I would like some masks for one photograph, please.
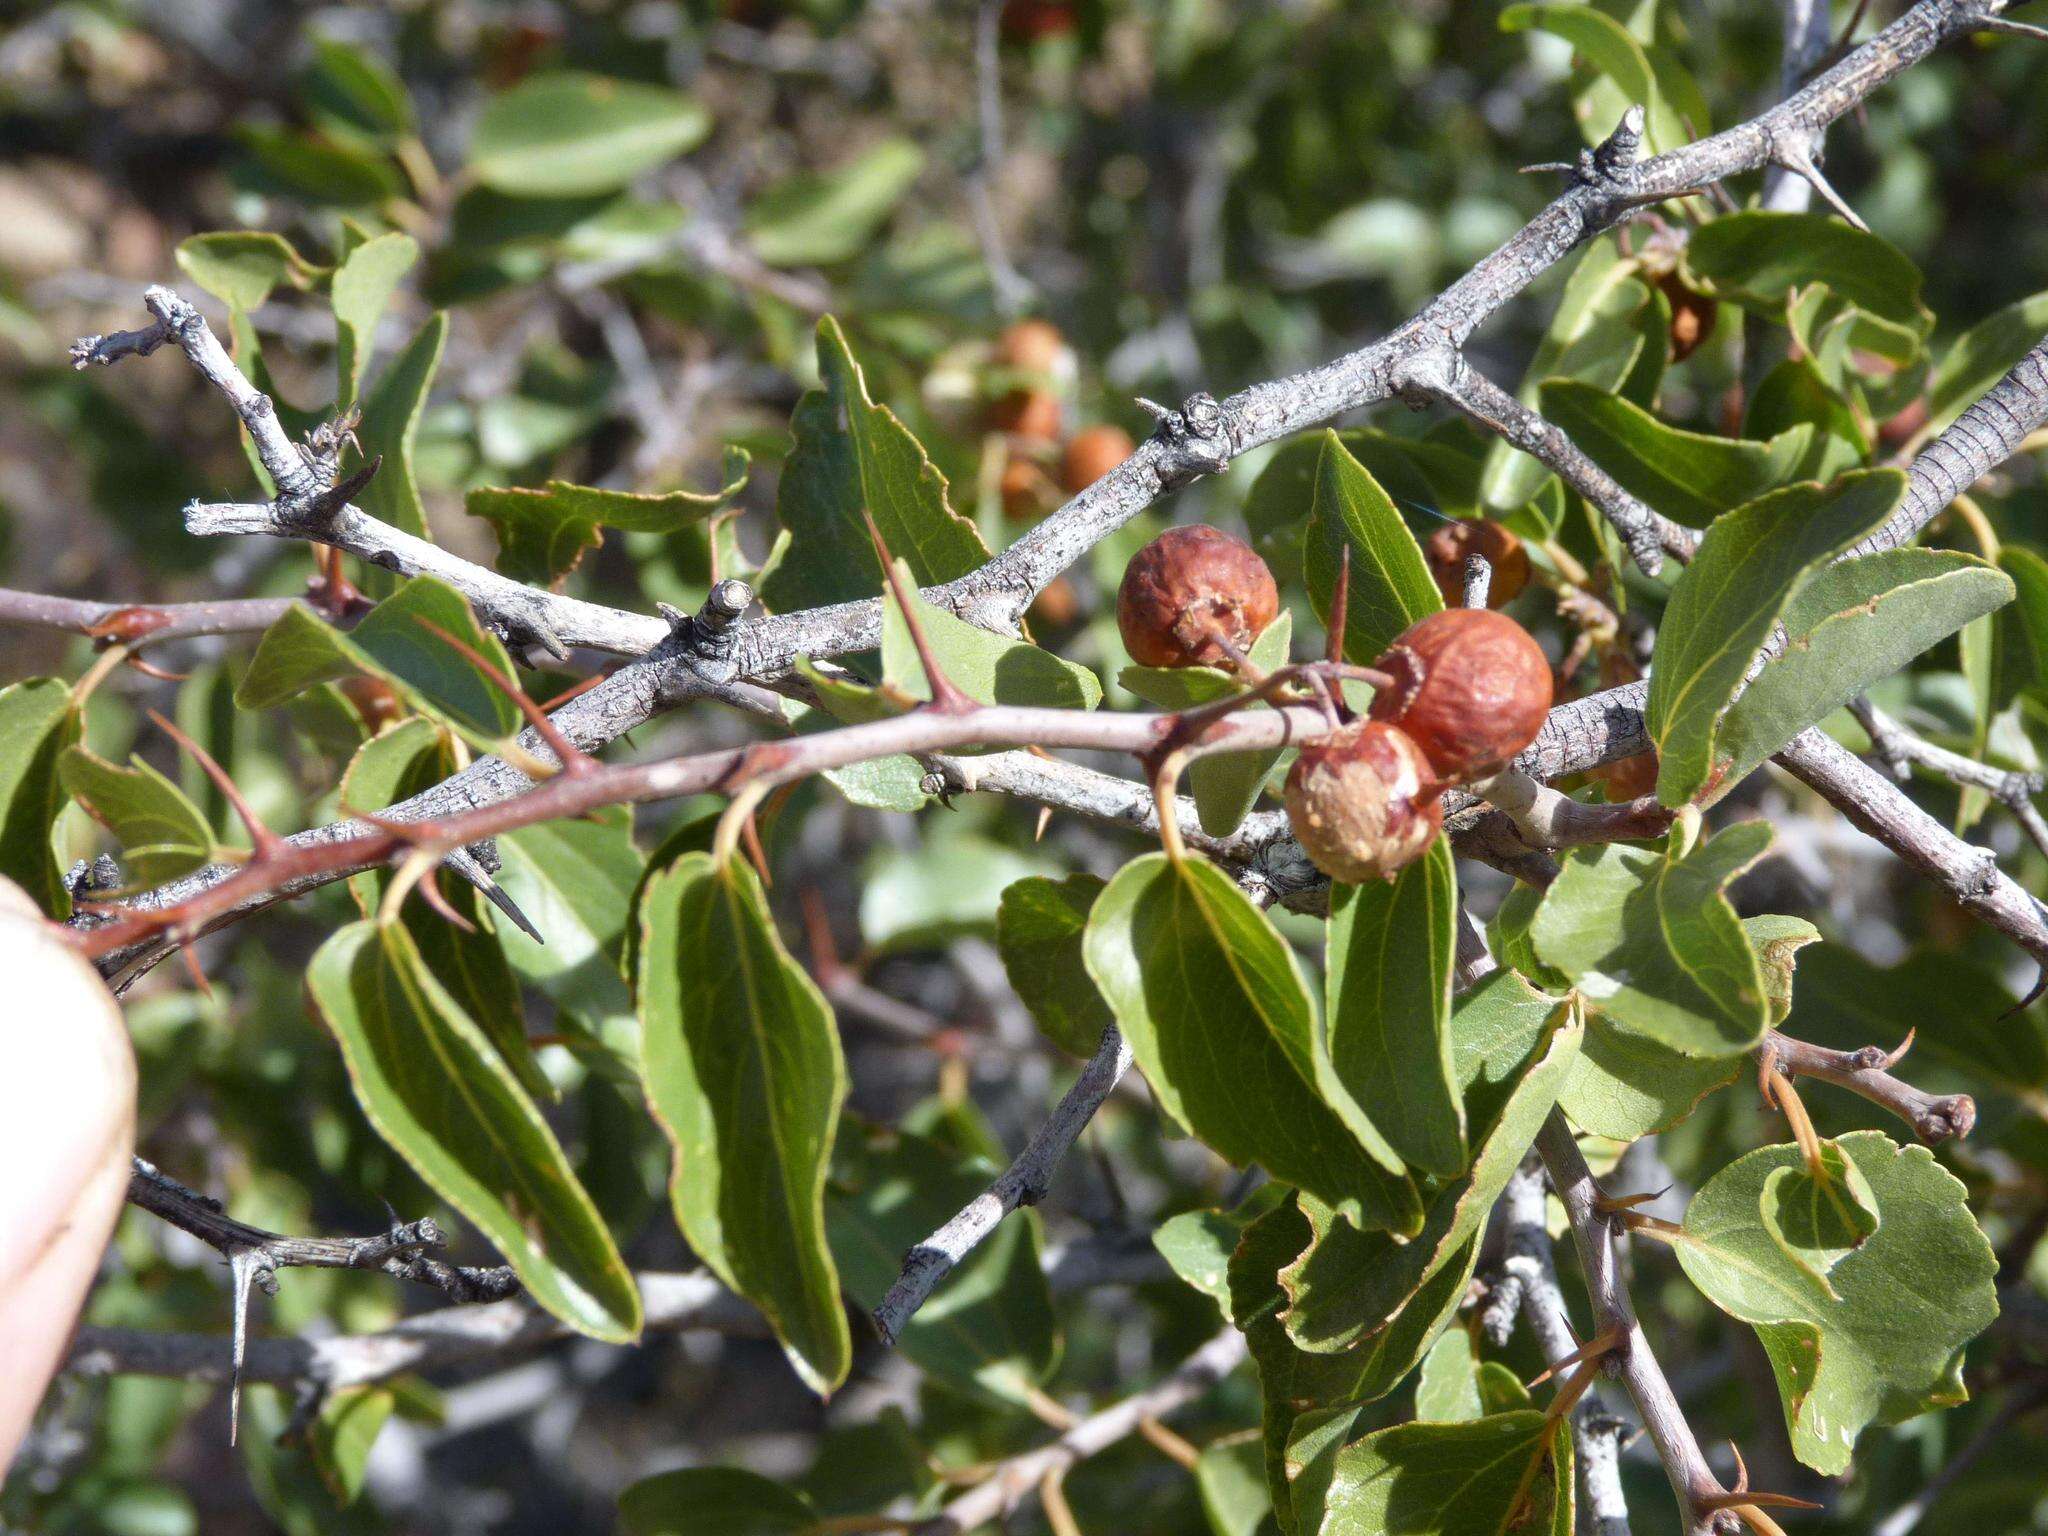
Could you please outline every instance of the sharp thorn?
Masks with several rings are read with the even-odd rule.
[[[499,886],[466,849],[456,849],[443,860],[446,866],[470,884],[518,928],[537,943],[546,944],[543,935],[512,898]]]

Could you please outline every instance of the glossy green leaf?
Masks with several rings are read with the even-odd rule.
[[[1722,294],[1776,316],[1782,315],[1788,293],[1819,283],[1871,315],[1924,337],[1933,321],[1921,298],[1921,274],[1913,262],[1883,237],[1848,225],[1832,214],[1751,210],[1717,217],[1695,231],[1685,250],[1687,266]]]
[[[1817,1165],[1796,1164],[1774,1168],[1764,1179],[1760,1197],[1760,1215],[1765,1231],[1790,1262],[1838,1300],[1839,1294],[1827,1278],[1838,1263],[1863,1245],[1877,1228],[1880,1218],[1873,1193],[1854,1161],[1838,1141],[1822,1141]]]
[[[975,832],[939,825],[909,847],[876,849],[866,866],[859,906],[861,933],[871,950],[938,946],[967,935],[991,936],[995,933],[1003,891],[1023,877],[1052,874],[1058,865],[1035,850],[1021,849]]]
[[[464,510],[490,524],[499,544],[498,570],[516,580],[553,586],[574,570],[586,553],[602,546],[604,526],[637,533],[669,534],[701,522],[728,505],[744,489],[749,464],[743,452],[727,462],[724,486],[712,492],[675,491],[657,494],[637,494],[550,480],[544,489],[478,488],[468,491]]]
[[[1264,1473],[1264,1450],[1260,1431],[1252,1430],[1216,1439],[1203,1448],[1193,1473],[1211,1536],[1256,1536],[1273,1509]]]
[[[1037,875],[1016,881],[1004,888],[996,922],[996,943],[1011,985],[1045,1035],[1061,1048],[1078,1057],[1091,1057],[1113,1019],[1109,1006],[1084,967],[1083,939],[1090,911],[1105,883],[1090,875],[1075,875],[1059,880]]]
[[[1230,1263],[1248,1228],[1267,1212],[1294,1199],[1293,1191],[1269,1182],[1231,1210],[1203,1209],[1182,1212],[1157,1225],[1152,1234],[1153,1246],[1183,1282],[1215,1300],[1226,1318],[1231,1318]]]
[[[331,271],[305,259],[281,234],[255,231],[224,231],[194,235],[179,243],[175,253],[176,264],[200,286],[233,307],[248,313],[264,303],[275,289],[284,284],[302,290],[317,286]]]
[[[1477,1358],[1474,1332],[1467,1327],[1447,1330],[1424,1358],[1415,1389],[1415,1417],[1418,1421],[1446,1423],[1462,1422],[1530,1406],[1530,1395],[1517,1376],[1501,1363]]]
[[[1102,700],[1101,683],[1092,671],[1036,645],[981,629],[926,601],[906,579],[909,599],[937,662],[954,685],[978,702],[1074,709],[1092,709]],[[930,698],[930,689],[908,625],[892,590],[885,590],[881,650],[884,684],[900,697],[921,700]],[[908,563],[900,558],[895,560],[899,573],[909,577]]]
[[[771,266],[830,265],[851,259],[866,250],[922,172],[925,154],[914,142],[899,137],[882,140],[844,167],[821,173],[803,172],[765,190],[747,209],[743,227],[756,254]]]
[[[378,472],[356,497],[356,506],[416,537],[430,537],[414,462],[419,425],[438,369],[448,329],[446,312],[436,312],[382,369],[365,397],[357,434],[365,460],[383,458]]]
[[[353,250],[333,273],[330,290],[337,331],[338,409],[347,409],[355,400],[374,342],[377,325],[400,280],[418,259],[419,243],[406,234],[392,233],[375,237]]]
[[[1695,559],[1675,584],[1658,638],[1646,713],[1647,727],[1660,755],[1658,794],[1666,805],[1678,806],[1719,786],[1727,753],[1717,742],[1720,727],[1758,652],[1806,578],[1884,522],[1904,494],[1905,478],[1890,469],[1852,473],[1827,486],[1799,485],[1771,494],[1724,515],[1709,530]]]
[[[1997,311],[1956,338],[1934,370],[1929,387],[1930,414],[1925,430],[1937,432],[1947,427],[2037,345],[2048,330],[2048,291],[2024,298]]]
[[[904,1327],[897,1345],[921,1370],[959,1390],[977,1389],[1021,1403],[1048,1377],[1059,1359],[1060,1341],[1044,1270],[1038,1221],[1026,1213],[1007,1219],[956,1268]],[[832,1253],[841,1267],[848,1293],[866,1310],[878,1306],[900,1274],[905,1255],[986,1190],[1001,1169],[985,1157],[955,1155],[930,1140],[894,1129],[847,1120],[840,1129],[826,1207]]]
[[[307,1432],[306,1447],[321,1478],[340,1506],[352,1505],[362,1492],[369,1453],[397,1406],[397,1393],[390,1387],[382,1383],[341,1388],[326,1395]]]
[[[1812,576],[1798,589],[1782,621],[1790,641],[1728,709],[1716,737],[1716,748],[1730,764],[1719,776],[1722,786],[1733,786],[1796,736],[1971,621],[2004,606],[2016,592],[2011,578],[1981,560],[1959,552],[1901,548],[1837,563]]]
[[[1386,1396],[1413,1370],[1431,1344],[1450,1323],[1464,1299],[1479,1256],[1476,1239],[1425,1283],[1390,1325],[1350,1349],[1332,1353],[1304,1352],[1289,1339],[1281,1318],[1287,1300],[1277,1274],[1309,1244],[1312,1228],[1290,1197],[1248,1225],[1227,1266],[1231,1317],[1245,1335],[1260,1377],[1269,1489],[1282,1529],[1294,1529],[1289,1471],[1304,1427],[1341,1436],[1354,1415],[1346,1409]]]
[[[1202,831],[1213,837],[1226,837],[1235,831],[1257,802],[1283,752],[1283,747],[1268,751],[1220,753],[1199,757],[1189,766],[1187,780]],[[1292,638],[1292,614],[1284,609],[1256,640],[1248,654],[1253,666],[1268,673],[1288,663]],[[1262,703],[1248,707],[1259,710],[1268,707]]]
[[[1615,844],[1575,851],[1546,895],[1531,929],[1536,949],[1615,1024],[1688,1056],[1721,1057],[1753,1048],[1770,1022],[1770,1001],[1760,962],[1723,890],[1762,856],[1771,841],[1770,825],[1758,819],[1731,826],[1679,859],[1669,853]]]
[[[634,895],[647,864],[634,844],[630,819],[624,815],[590,820],[549,822],[515,830],[497,840],[503,863],[495,878],[545,937],[542,945],[505,923],[498,930],[507,958],[516,970],[583,1025],[610,1038],[637,1033],[631,997],[624,980],[625,953]]]
[[[689,1468],[653,1475],[627,1487],[619,1498],[620,1524],[628,1536],[815,1536],[823,1530],[818,1514],[808,1499],[782,1482],[736,1468]]]
[[[1478,1133],[1471,1170],[1435,1195],[1420,1233],[1401,1243],[1383,1232],[1363,1231],[1306,1195],[1300,1203],[1313,1228],[1313,1243],[1279,1278],[1291,1301],[1284,1320],[1291,1341],[1317,1353],[1351,1348],[1395,1319],[1422,1287],[1478,1233],[1495,1201],[1534,1141],[1579,1046],[1582,1030],[1566,1006],[1549,1004],[1545,1012],[1557,1021],[1549,1033],[1524,1042],[1508,1094],[1496,1117]],[[1486,1053],[1505,1048],[1512,1060],[1514,1044],[1498,1037],[1527,1023],[1506,983],[1491,996],[1489,1008],[1466,1011],[1458,1022],[1484,1031]]]
[[[792,538],[783,560],[762,584],[768,605],[782,611],[871,597],[883,588],[882,573],[862,513],[870,513],[892,557],[905,560],[919,585],[942,583],[966,574],[988,559],[988,551],[972,524],[948,504],[946,481],[912,433],[890,409],[875,403],[838,323],[828,316],[817,329],[820,387],[801,398],[791,421],[795,443],[778,485],[777,516]]]
[[[378,677],[398,687],[413,701],[490,742],[510,734],[520,722],[517,708],[487,676],[419,621],[425,619],[466,642],[508,676],[512,669],[501,642],[478,623],[463,596],[436,578],[413,577],[345,634],[300,607],[291,608],[265,632],[235,697],[243,709],[268,709],[315,685],[357,673]]]
[[[1465,1126],[1452,1071],[1451,987],[1458,899],[1455,870],[1448,841],[1439,837],[1425,854],[1387,881],[1332,886],[1325,969],[1328,1052],[1335,1073],[1357,1100],[1372,1105],[1375,1123],[1397,1153],[1412,1167],[1434,1174],[1454,1177],[1466,1167]]]
[[[316,37],[312,42],[312,62],[297,82],[300,94],[313,116],[332,131],[354,132],[388,143],[416,131],[415,115],[404,85],[394,72],[366,48],[357,47],[331,37]]]
[[[676,1147],[671,1196],[679,1225],[697,1253],[726,1284],[763,1310],[804,1381],[822,1395],[837,1388],[850,1368],[851,1342],[825,1228],[823,1200],[834,1133],[848,1082],[832,1010],[815,984],[783,947],[756,876],[742,864],[715,865],[708,854],[691,853],[652,879],[642,904],[638,983],[643,1065],[650,1104]]]
[[[1380,485],[1332,431],[1324,433],[1305,535],[1305,566],[1310,594],[1319,617],[1327,623],[1344,548],[1351,550],[1344,648],[1348,660],[1369,665],[1405,628],[1443,607],[1441,596],[1414,537]]]
[[[96,756],[83,746],[70,746],[60,756],[57,769],[65,787],[121,843],[123,868],[132,882],[145,887],[170,881],[218,860],[220,853],[205,815],[176,784],[138,757],[125,769]]]
[[[1693,528],[1706,528],[1719,515],[1797,478],[1812,456],[1815,428],[1798,425],[1765,442],[1725,438],[1673,428],[1631,401],[1583,382],[1559,379],[1546,382],[1540,390],[1541,411],[1625,489],[1654,510]]]
[[[535,75],[489,100],[479,118],[471,144],[470,169],[480,183],[524,198],[573,196],[615,190],[698,144],[710,129],[710,114],[694,97],[667,88],[593,74],[563,72]]]
[[[1355,1221],[1412,1232],[1420,1225],[1420,1203],[1399,1159],[1332,1073],[1307,989],[1292,953],[1266,917],[1217,869],[1192,855],[1180,866],[1154,853],[1128,863],[1095,901],[1084,940],[1084,960],[1166,1111],[1234,1165],[1260,1163],[1275,1177],[1314,1192]]]
[[[1523,1409],[1458,1423],[1408,1423],[1377,1431],[1307,1466],[1296,1481],[1296,1530],[1304,1536],[1499,1536],[1514,1531],[1536,1536],[1569,1536],[1573,1528],[1574,1493],[1571,1435],[1536,1409]]]
[[[69,914],[70,901],[52,845],[52,828],[68,797],[57,766],[64,752],[79,738],[80,725],[68,685],[54,678],[33,678],[0,689],[0,875],[19,884],[48,916],[59,919]]]
[[[433,976],[405,927],[362,920],[338,931],[315,953],[306,980],[316,1009],[341,1046],[357,1101],[376,1130],[430,1186],[478,1228],[505,1257],[538,1303],[570,1326],[594,1337],[622,1342],[637,1337],[642,1316],[633,1278],[549,1127],[481,1031]]]
[[[1649,153],[1661,153],[1676,149],[1692,139],[1678,105],[1667,98],[1646,49],[1621,21],[1596,6],[1579,3],[1525,3],[1508,6],[1499,16],[1499,27],[1508,33],[1537,29],[1564,39],[1572,49],[1612,83],[1622,102],[1644,106]],[[1588,143],[1598,143],[1612,133],[1619,115],[1606,111],[1600,118],[1581,117]],[[1702,134],[1711,131],[1705,121],[1694,115],[1693,128]]]
[[[1771,1174],[1802,1163],[1797,1146],[1762,1147],[1724,1168],[1695,1194],[1673,1247],[1686,1273],[1717,1306],[1754,1326],[1776,1373],[1796,1456],[1826,1475],[1844,1472],[1861,1431],[1870,1423],[1896,1423],[1968,1397],[1961,1377],[1962,1347],[1997,1318],[1995,1255],[1967,1209],[1965,1186],[1939,1166],[1926,1146],[1900,1147],[1878,1132],[1844,1135],[1839,1144],[1862,1174],[1879,1221],[1862,1245],[1833,1264],[1826,1288],[1781,1248],[1766,1227],[1760,1209]]]

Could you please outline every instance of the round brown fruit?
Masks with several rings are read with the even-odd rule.
[[[1052,391],[1043,389],[1017,389],[1009,392],[995,401],[990,408],[989,420],[992,428],[1009,434],[1021,443],[1050,445],[1058,441],[1062,428],[1062,408],[1058,397]]]
[[[1082,429],[1071,438],[1064,451],[1060,471],[1060,483],[1068,494],[1078,494],[1128,459],[1135,450],[1133,440],[1122,428],[1112,425],[1098,425]]]
[[[1526,588],[1531,572],[1530,558],[1521,540],[1504,525],[1490,519],[1462,519],[1439,528],[1425,543],[1425,555],[1445,603],[1455,607],[1463,602],[1466,559],[1475,553],[1486,558],[1492,568],[1487,607],[1502,608]]]
[[[1655,793],[1660,761],[1654,749],[1595,767],[1589,771],[1588,777],[1602,786],[1604,797],[1608,803],[1620,804]]]
[[[1168,529],[1136,554],[1127,567],[1118,591],[1117,620],[1124,645],[1134,661],[1150,667],[1229,666],[1232,658],[1218,636],[1242,653],[1278,614],[1278,591],[1267,564],[1243,541],[1212,526],[1192,525]]]
[[[1005,515],[1014,520],[1028,520],[1034,518],[1044,509],[1043,492],[1046,482],[1043,470],[1029,459],[1021,456],[1012,456],[1006,464],[1000,479],[1000,495]]]
[[[1494,611],[1459,608],[1433,614],[1407,629],[1373,665],[1394,678],[1372,701],[1371,717],[1398,725],[1412,737],[1444,783],[1464,782],[1499,770],[1535,738],[1553,701],[1552,669],[1539,646],[1516,621]]]
[[[1053,630],[1064,629],[1079,616],[1080,600],[1073,583],[1063,575],[1055,578],[1034,600],[1028,609],[1028,616],[1033,624]]]
[[[1002,36],[1010,42],[1029,43],[1045,38],[1067,35],[1076,29],[1077,19],[1073,0],[1010,0],[1003,8],[1000,24]]]
[[[1353,884],[1389,876],[1423,854],[1442,827],[1440,791],[1426,755],[1405,731],[1380,721],[1364,721],[1347,725],[1325,740],[1304,746],[1287,776],[1283,796],[1291,828],[1314,865],[1334,880]]]
[[[995,349],[995,361],[999,366],[1020,372],[1042,375],[1051,381],[1060,381],[1074,366],[1073,354],[1061,332],[1050,322],[1040,319],[1024,319],[1011,324],[999,335]]]

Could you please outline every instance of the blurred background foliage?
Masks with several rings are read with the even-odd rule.
[[[568,591],[631,608],[697,604],[715,572],[755,572],[770,555],[789,411],[817,378],[814,321],[837,315],[870,382],[923,442],[995,549],[1059,501],[1059,445],[1082,426],[1150,427],[1133,398],[1219,393],[1322,361],[1385,332],[1535,213],[1556,182],[1518,168],[1570,157],[1611,125],[1620,98],[1564,42],[1487,0],[1012,0],[994,30],[1002,134],[991,158],[971,6],[922,0],[300,4],[285,0],[111,0],[16,8],[0,32],[0,572],[8,586],[125,601],[301,591],[313,561],[300,545],[187,538],[180,505],[254,495],[230,414],[175,358],[75,374],[64,353],[74,336],[140,324],[143,285],[176,284],[265,372],[296,430],[360,387],[372,448],[410,439],[415,498],[387,467],[374,510],[487,562],[496,548],[468,493],[555,480],[640,492],[721,487],[734,446],[753,457],[731,521],[608,538],[560,578]],[[369,1436],[326,1414],[315,1445],[273,1443],[290,1401],[254,1388],[232,1451],[219,1392],[160,1380],[61,1381],[0,1506],[10,1528],[115,1532],[610,1529],[620,1488],[673,1465],[740,1464],[807,1491],[828,1517],[937,1494],[935,1473],[1036,1443],[1044,1428],[1016,1399],[864,1348],[851,1387],[828,1405],[805,1394],[767,1341],[693,1335],[623,1352],[587,1342],[368,1404]],[[1114,869],[1134,845],[1088,825],[1037,845],[1029,811],[977,803],[916,823],[851,806],[813,785],[769,829],[787,931],[809,889],[835,950],[945,1033],[920,1040],[850,1017],[854,1111],[917,1128],[966,1189],[1032,1128],[1073,1065],[1042,1051],[990,948],[996,895],[1019,874]],[[370,1230],[434,1202],[364,1121],[301,994],[306,956],[354,910],[338,885],[210,944],[211,996],[169,966],[133,997],[146,1154],[261,1225],[294,1232]],[[2039,49],[1965,43],[1905,74],[1832,135],[1828,175],[1877,230],[1919,265],[1938,358],[1965,328],[2048,285],[2048,108]],[[1211,1161],[1125,1101],[1108,1107],[1014,1246],[1133,1240],[1140,1286],[1046,1299],[1033,1377],[1061,1397],[1117,1392],[1215,1330],[1215,1303],[1143,1262],[1158,1219],[1230,1195]],[[2011,957],[1845,831],[1769,789],[1785,854],[1745,889],[1760,908],[1813,911],[1846,946],[1801,971],[1799,1032],[1835,1045],[1896,1038],[1945,992],[1941,968],[2009,972]],[[86,737],[101,757],[124,762],[149,706],[175,713],[281,828],[328,816],[356,735],[302,717],[288,735],[227,705],[246,647],[184,647],[182,684],[124,674],[94,695]],[[1804,1492],[1759,1348],[1655,1257],[1637,1290],[1688,1407],[1744,1444],[1759,1485]],[[636,1267],[687,1262],[661,1201],[667,1155],[632,1086],[555,1052],[562,1129],[605,1216]],[[1257,1453],[1227,1440],[1195,1481],[1135,1440],[1077,1469],[1066,1491],[1084,1530],[1237,1533],[1258,1522]],[[1764,0],[1596,6],[1681,65],[1716,128],[1780,95],[1780,16]],[[131,1213],[91,1313],[97,1323],[221,1332],[226,1284],[209,1251]],[[1969,1051],[1919,1059],[1923,1087],[1968,1087],[1990,1106],[1972,1181],[2041,1198],[2047,1054],[2022,1051],[1993,1088]],[[1017,382],[991,342],[1020,311],[1051,317],[1073,351],[1057,427],[1014,476],[979,411]],[[1986,1421],[1978,1408],[1881,1432],[1812,1530],[1869,1530]],[[514,895],[557,908],[639,858],[618,822],[511,838]],[[1040,637],[1111,679],[1124,661],[1102,599],[1157,513],[1102,546],[1034,617]],[[372,1330],[420,1301],[380,1277],[297,1270],[257,1315],[268,1333]],[[558,1011],[597,1037],[629,1016],[599,915],[583,956],[516,954],[542,1038]],[[1705,433],[1741,424],[1744,324],[1730,313],[1661,379],[1659,415]],[[1921,1529],[2039,1528],[2038,1438],[1983,1461]],[[1775,1133],[1744,1091],[1721,1094],[1656,1151],[1693,1181]],[[1484,328],[1471,357],[1504,384],[1523,376],[1572,264]],[[2001,534],[2048,545],[2048,494],[2022,461],[1994,487]],[[81,673],[86,641],[4,631],[0,677]],[[1165,509],[1176,520],[1233,520],[1269,455],[1256,453]],[[1257,1422],[1257,1390],[1241,1372],[1181,1427],[1201,1445]],[[641,753],[735,740],[735,723],[699,709],[639,732]],[[1912,700],[1966,744],[1973,730],[1952,656]],[[1636,1530],[1672,1528],[1656,1463],[1630,1457]],[[1879,430],[1918,394],[1874,368],[1853,404]],[[1467,429],[1391,406],[1371,425],[1478,451]],[[236,841],[228,807],[154,738],[148,753]],[[1825,1130],[1878,1121],[1853,1099],[1818,1101]],[[641,850],[706,807],[639,817]],[[74,807],[63,837],[81,858],[107,841]],[[1992,1217],[1994,1241],[2032,1245],[2040,1219]],[[1684,228],[1648,220],[1627,238],[1676,251]],[[2040,890],[2043,860],[2006,842],[2015,875]],[[543,699],[590,667],[527,674]],[[1402,508],[1426,535],[1436,508],[1413,497]],[[1940,815],[1960,814],[1953,792],[1920,787]]]

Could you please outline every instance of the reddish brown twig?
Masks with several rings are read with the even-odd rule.
[[[863,507],[863,517],[890,591],[907,627],[927,682],[931,697],[927,708],[939,714],[966,714],[972,712],[980,706],[952,682],[938,660],[911,601],[911,595],[891,557],[870,511]]]
[[[518,683],[516,679],[488,659],[476,648],[433,621],[424,617],[416,617],[415,622],[451,646],[512,700],[557,758],[565,775],[576,776],[588,774],[599,766],[596,760],[573,743]]]

